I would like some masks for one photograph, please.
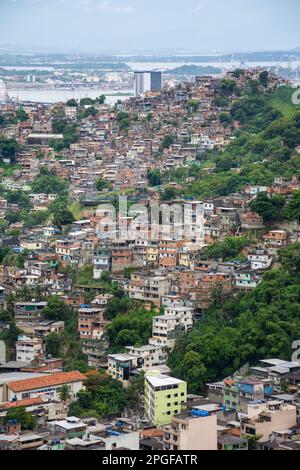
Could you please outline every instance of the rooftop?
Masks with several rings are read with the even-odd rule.
[[[147,380],[152,386],[157,387],[173,385],[176,385],[184,383],[184,381],[168,376],[160,374],[158,375],[147,375],[146,373],[146,378]]]
[[[41,374],[37,377],[20,380],[16,380],[8,385],[11,390],[15,392],[19,392],[28,390],[32,390],[49,386],[61,385],[67,383],[80,381],[84,381],[86,378],[83,374],[78,371],[73,371],[71,372],[63,372],[49,375]]]

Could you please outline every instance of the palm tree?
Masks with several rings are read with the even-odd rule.
[[[30,301],[32,298],[32,292],[30,288],[25,284],[22,288],[20,292],[20,296],[21,300],[26,301]]]
[[[69,388],[65,383],[59,390],[59,396],[60,400],[64,403],[68,402],[71,398],[71,394],[70,393]]]

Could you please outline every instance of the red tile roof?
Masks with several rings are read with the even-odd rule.
[[[37,405],[44,403],[44,401],[42,398],[38,397],[32,397],[34,398],[22,399],[24,400],[19,400],[12,402],[7,402],[0,405],[0,408],[9,409],[9,408],[18,407],[26,407],[30,406]]]
[[[15,381],[9,383],[8,386],[13,392],[19,392],[28,390],[32,390],[46,387],[50,386],[61,385],[72,382],[83,381],[87,379],[83,374],[78,371],[73,371],[71,372],[65,372],[48,375],[41,377],[32,378]]]
[[[143,430],[140,432],[140,436],[141,436],[144,438],[148,438],[161,437],[164,435],[163,431],[160,430],[156,428],[152,428],[147,430]]]

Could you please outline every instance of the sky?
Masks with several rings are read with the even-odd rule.
[[[48,48],[59,51],[70,50],[85,52],[117,52],[122,53],[164,51],[191,52],[223,52],[269,50],[285,50],[300,47],[299,27],[300,7],[300,0],[0,0],[0,45],[12,45],[39,49]]]

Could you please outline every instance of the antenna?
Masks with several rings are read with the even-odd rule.
[[[243,55],[241,62],[240,63],[240,68],[243,70],[245,70],[246,66],[245,59]]]
[[[231,62],[230,69],[231,71],[234,70],[234,56],[232,53]]]

